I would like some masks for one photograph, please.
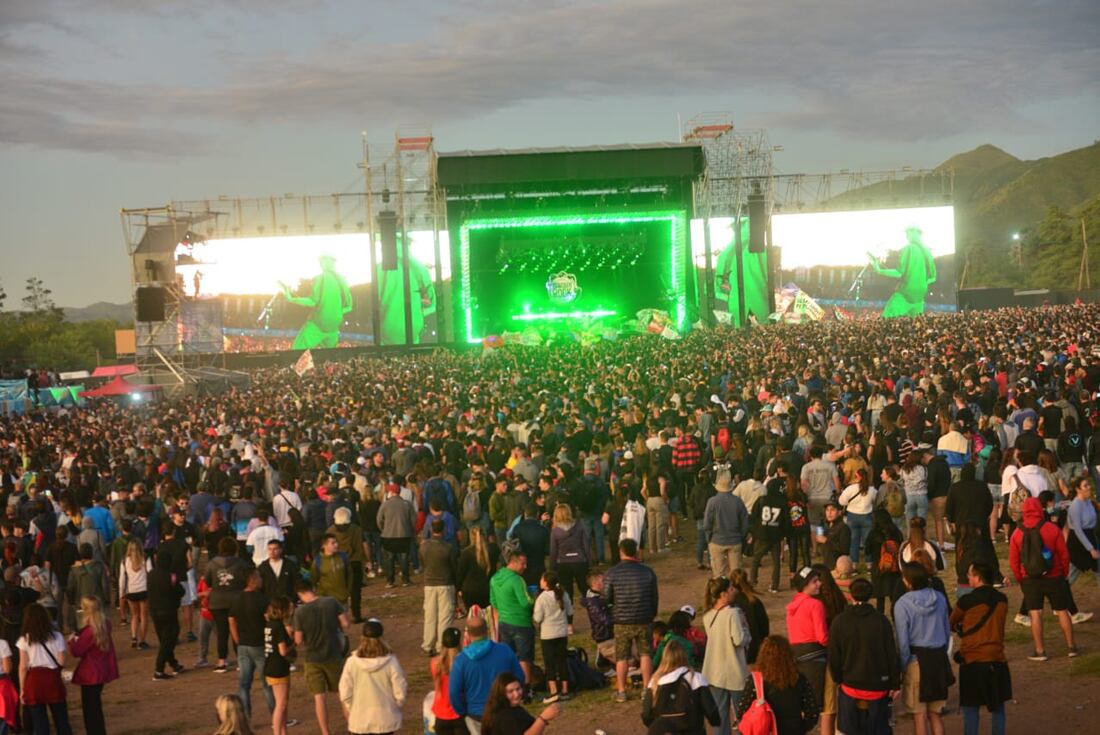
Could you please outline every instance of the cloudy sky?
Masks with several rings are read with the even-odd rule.
[[[704,111],[730,111],[738,128],[766,128],[773,143],[785,146],[775,163],[785,173],[936,165],[950,155],[989,141],[1022,158],[1036,158],[1092,143],[1100,131],[1100,4],[1095,0],[828,0],[711,0],[399,0],[0,0],[0,281],[16,306],[27,276],[42,276],[63,306],[128,299],[129,282],[118,209],[160,205],[179,199],[345,191],[355,186],[361,131],[384,143],[398,126],[431,126],[440,150],[640,142],[676,139],[678,118]]]

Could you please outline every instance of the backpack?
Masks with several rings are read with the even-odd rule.
[[[675,732],[699,732],[702,728],[700,708],[695,706],[692,687],[687,678],[688,671],[673,682],[659,685],[655,694],[653,712],[660,718],[665,720],[672,726],[671,730]]]
[[[896,486],[887,492],[882,505],[892,518],[898,518],[904,515],[906,499],[904,493]]]
[[[454,513],[455,509],[454,493],[449,482],[439,477],[429,479],[424,488],[425,506],[428,509],[432,500],[438,501],[444,510]]]
[[[1017,487],[1011,492],[1008,503],[1008,514],[1013,522],[1019,524],[1022,517],[1022,507],[1025,501],[1032,496],[1029,489],[1021,482],[1017,473],[1015,477]]]
[[[896,573],[900,572],[900,548],[898,542],[892,539],[886,539],[880,546],[877,563],[877,568],[880,573]]]
[[[1053,566],[1053,554],[1045,547],[1040,530],[1046,521],[1033,528],[1024,528],[1020,552],[1021,564],[1028,578],[1033,579],[1041,578],[1048,574]]]
[[[567,672],[572,692],[603,689],[607,684],[607,679],[603,674],[589,665],[587,653],[583,648],[570,648],[567,653]]]
[[[763,679],[761,672],[753,672],[753,681],[757,696],[738,723],[738,730],[741,735],[775,735],[777,728],[775,715],[769,703],[765,700]]]
[[[464,521],[471,522],[478,521],[481,517],[482,512],[480,500],[480,493],[470,489],[464,497],[462,507],[462,517]]]

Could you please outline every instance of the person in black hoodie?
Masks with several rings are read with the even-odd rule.
[[[178,618],[178,611],[185,591],[172,572],[173,561],[169,552],[157,553],[154,569],[148,573],[147,585],[150,613],[159,642],[153,678],[155,681],[171,679],[185,668],[176,660],[175,649],[180,630]],[[174,672],[165,672],[165,666],[171,666]]]
[[[557,572],[563,589],[573,600],[583,598],[587,591],[587,577],[590,561],[590,546],[589,535],[584,525],[575,522],[570,507],[565,504],[559,504],[555,509],[552,529],[550,535],[549,562],[548,569]],[[575,597],[573,591],[574,582],[579,592]]]
[[[878,613],[884,613],[886,598],[894,600],[895,591],[901,583],[901,575],[900,571],[901,559],[900,549],[904,540],[900,531],[885,508],[880,507],[873,510],[873,524],[865,545],[865,552],[871,568],[871,583]]]
[[[891,702],[890,693],[899,689],[901,676],[900,661],[892,625],[888,619],[869,604],[874,589],[869,581],[861,578],[853,581],[850,591],[856,604],[838,615],[829,627],[828,664],[833,679],[838,687],[838,730],[849,735],[888,735],[891,731],[889,722]]]
[[[998,560],[991,540],[982,531],[988,528],[988,523],[980,524],[967,521],[962,523],[957,527],[956,568],[958,586],[956,594],[958,600],[971,591],[968,581],[969,570],[972,564],[986,565],[994,570],[995,578],[999,581],[1003,580],[998,567]]]
[[[784,494],[786,484],[783,478],[777,477],[768,481],[765,494],[755,504],[752,513],[752,532],[755,548],[751,565],[751,583],[757,585],[760,565],[765,555],[771,554],[772,559],[772,576],[770,592],[777,593],[779,589],[782,543],[788,532],[789,518],[787,500]]]
[[[994,505],[992,496],[989,490],[989,484],[976,480],[976,467],[969,463],[962,467],[960,481],[952,484],[948,491],[945,508],[945,518],[956,527],[956,543],[959,543],[958,530],[963,523],[972,523],[986,529],[986,535],[988,535],[989,519],[992,514]],[[959,579],[966,578],[964,573]]]

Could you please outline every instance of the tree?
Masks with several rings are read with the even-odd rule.
[[[31,312],[38,313],[53,311],[56,307],[52,299],[52,290],[46,287],[43,281],[37,277],[32,276],[26,280],[26,285],[25,287],[27,294],[22,300],[25,308]]]
[[[2,284],[0,284],[0,309],[2,309],[4,304],[6,300],[7,295],[3,288]]]

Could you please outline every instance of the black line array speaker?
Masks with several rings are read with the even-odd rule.
[[[397,270],[397,248],[396,244],[397,230],[396,212],[387,210],[378,213],[378,220],[382,254],[381,261],[383,270]]]
[[[766,253],[767,239],[767,232],[769,226],[764,194],[749,194],[747,202],[749,221],[749,236],[748,253]]]
[[[136,319],[140,322],[162,322],[165,318],[165,291],[164,287],[151,286],[138,288],[136,294]]]

